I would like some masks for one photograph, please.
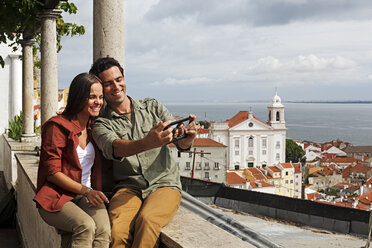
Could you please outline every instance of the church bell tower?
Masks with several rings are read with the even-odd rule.
[[[274,97],[273,97],[269,106],[268,107],[269,116],[268,117],[268,124],[274,128],[275,129],[286,129],[284,115],[284,106],[281,102],[281,98],[277,95],[277,92],[276,92]]]

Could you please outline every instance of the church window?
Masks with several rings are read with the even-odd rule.
[[[276,160],[280,160],[280,154],[278,153],[276,153]]]
[[[234,166],[235,170],[239,170],[239,165],[236,165]]]
[[[280,114],[278,110],[276,113],[276,121],[280,121]]]
[[[269,111],[269,117],[268,115],[269,119],[268,117],[269,121],[271,121],[271,111]]]
[[[249,150],[249,155],[253,155],[253,151],[251,150]]]
[[[266,155],[266,150],[262,150],[262,155]]]
[[[248,167],[253,167],[253,162],[248,162]]]
[[[262,148],[266,148],[267,146],[267,140],[268,139],[264,138],[262,140]]]
[[[186,165],[185,170],[190,170],[190,162],[186,162]]]
[[[280,149],[280,141],[277,141],[276,144],[276,149]]]
[[[235,155],[239,155],[239,150],[235,150]]]
[[[253,147],[253,137],[250,137],[248,140],[248,147]]]
[[[239,140],[237,139],[234,140],[235,145],[235,149],[238,149],[239,147]]]

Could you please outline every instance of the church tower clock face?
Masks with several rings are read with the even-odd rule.
[[[249,122],[248,126],[251,127],[253,127],[253,122]]]

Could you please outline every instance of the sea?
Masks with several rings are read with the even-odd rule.
[[[324,142],[339,139],[343,141],[349,142],[353,145],[372,145],[372,103],[303,103],[283,102],[285,109],[285,118],[287,130],[287,138],[303,141]],[[191,113],[197,115],[197,120],[208,121],[224,121],[231,118],[240,111],[252,111],[257,118],[265,122],[268,120],[268,109],[267,111],[268,102],[220,103],[166,103],[164,104],[173,115],[186,117]]]

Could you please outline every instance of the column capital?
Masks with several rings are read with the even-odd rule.
[[[12,59],[19,59],[21,55],[22,56],[21,54],[9,54],[8,56]]]
[[[22,47],[28,46],[32,46],[35,42],[35,39],[23,39],[19,41],[21,42],[19,43],[23,46]]]
[[[41,13],[37,15],[39,16],[43,19],[56,19],[61,16],[62,11],[57,9],[43,9],[45,10]]]

